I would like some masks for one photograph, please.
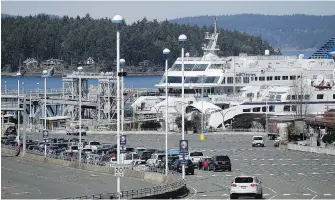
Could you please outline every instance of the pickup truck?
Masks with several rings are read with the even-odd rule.
[[[86,144],[84,148],[86,149],[90,149],[94,152],[96,152],[100,146],[102,144],[100,142],[96,141],[89,141],[87,145]]]
[[[202,152],[198,151],[192,151],[194,152],[190,152],[189,154],[189,158],[194,164],[196,168],[198,164],[202,157],[204,156]]]
[[[155,153],[151,155],[151,158],[147,160],[147,165],[152,166],[158,166],[161,161],[165,156],[165,154],[159,153]]]

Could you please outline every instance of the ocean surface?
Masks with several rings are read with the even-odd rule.
[[[161,76],[126,76],[125,79],[125,88],[155,88],[155,84],[159,83],[161,79]],[[37,76],[25,76],[20,78],[20,82],[24,82],[24,90],[35,89],[39,89],[37,88],[44,89],[44,78]],[[1,76],[1,88],[4,89],[6,85],[7,89],[17,89],[17,77],[11,77]],[[62,88],[62,76],[54,76],[47,79],[47,88]],[[287,51],[283,50],[282,53],[284,55],[295,55],[304,54],[306,58],[310,57],[315,51],[315,50],[308,51],[304,50],[297,50]],[[89,85],[93,84],[94,85],[98,84],[97,80],[89,80]],[[6,84],[5,83],[6,80]]]
[[[161,76],[129,76],[125,77],[125,88],[155,88],[155,84],[159,83],[161,79]],[[44,78],[37,76],[22,76],[24,77],[20,77],[20,82],[25,84],[20,86],[21,90],[23,85],[24,89],[24,90],[35,89],[43,89],[44,87]],[[1,88],[4,89],[6,85],[7,89],[17,89],[17,83],[18,77],[2,76],[1,79]],[[55,76],[47,78],[47,88],[62,88],[62,77],[60,76]],[[88,83],[90,85],[97,85],[99,81],[95,80],[89,80]],[[6,84],[5,83],[6,80]]]

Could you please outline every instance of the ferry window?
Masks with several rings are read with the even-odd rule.
[[[204,83],[217,83],[220,77],[218,76],[211,76],[209,77],[205,77],[205,79]],[[201,78],[198,82],[198,83],[202,83],[202,82]]]
[[[260,112],[260,107],[255,107],[254,109],[253,107],[253,112]]]
[[[310,99],[310,95],[305,95],[305,99],[308,100]]]
[[[287,100],[291,100],[291,95],[287,95],[286,101]]]
[[[250,112],[252,110],[250,109],[243,109],[243,112]]]
[[[178,76],[169,76],[168,78],[168,82],[171,83],[181,83],[182,81],[182,77]]]
[[[282,76],[282,80],[288,80],[288,76]]]
[[[295,111],[297,111],[296,106],[297,105],[292,105],[291,107],[291,111],[297,112]]]
[[[299,79],[300,77],[300,75],[296,77]]]
[[[317,94],[317,99],[323,99],[324,94]]]
[[[273,80],[273,77],[272,76],[268,76],[267,79],[267,81],[269,81]]]
[[[275,112],[275,106],[271,105],[269,107],[269,112]]]
[[[242,80],[241,77],[235,77],[235,83],[241,83]]]
[[[258,77],[255,77],[255,81],[259,80],[258,79]]]
[[[296,76],[290,76],[290,80],[295,80],[296,78]]]
[[[254,77],[251,77],[251,81],[254,81]]]
[[[264,107],[266,106],[262,107],[262,112],[266,112],[266,107]]]
[[[292,95],[292,100],[296,100],[296,98],[297,100],[296,95]]]
[[[250,97],[248,98],[253,97],[254,97],[254,93],[247,93],[247,97]]]
[[[280,80],[280,76],[275,76],[275,80]]]
[[[269,100],[272,101],[273,101],[275,97],[276,96],[272,94],[269,96]]]
[[[233,82],[233,77],[228,77],[227,79],[227,83],[230,84],[234,83]]]
[[[290,110],[290,106],[289,105],[285,105],[283,110],[286,112],[289,112]]]
[[[263,76],[261,77],[259,77],[259,81],[265,81],[265,77]]]
[[[202,78],[200,77],[186,77],[185,79],[185,83],[197,83],[199,78]]]
[[[209,64],[195,64],[192,71],[205,71],[208,65]]]
[[[221,84],[225,84],[225,77],[223,77]]]
[[[281,100],[281,95],[276,95],[276,100],[279,101]]]
[[[303,96],[304,95],[298,95],[298,99],[301,100],[302,100]]]
[[[181,71],[181,66],[183,65],[179,64],[174,64],[171,69],[171,71]]]
[[[333,94],[333,99],[335,99],[335,94]]]
[[[193,64],[184,64],[184,70],[187,71],[192,71],[192,70],[195,65]]]
[[[249,83],[249,77],[243,77],[243,83]]]

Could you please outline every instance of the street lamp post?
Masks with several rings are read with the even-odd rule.
[[[184,97],[185,93],[184,95],[184,46],[186,42],[187,38],[186,35],[182,34],[183,35],[180,35],[178,39],[180,44],[181,44],[182,48],[182,53],[181,51],[182,57],[182,140],[184,140],[185,136],[185,112]],[[182,178],[185,179],[185,164],[183,164],[182,167]]]
[[[120,90],[121,96],[121,114],[120,112],[121,116],[121,135],[123,135],[124,129],[124,108],[125,110],[124,103],[125,105],[124,98],[124,78],[125,74],[124,69],[125,63],[125,59],[120,59],[120,66],[122,66],[121,71],[122,74],[121,79],[121,92]],[[121,160],[123,165],[124,163],[124,158],[123,160],[124,156],[122,152],[121,156],[122,160]]]
[[[165,71],[166,75],[165,84],[165,96],[166,100],[165,115],[165,174],[167,177],[168,173],[168,56],[170,52],[170,50],[166,48],[163,51],[163,55],[165,58]]]
[[[20,147],[20,110],[19,112],[20,106],[20,82],[19,77],[20,79],[21,74],[19,71],[17,74],[18,80],[17,78],[17,83],[18,89],[17,87],[18,92],[17,90],[18,100],[18,104],[17,119],[18,124],[17,135],[17,139],[18,147]]]
[[[124,22],[124,20],[122,16],[120,15],[115,15],[112,20],[112,23],[117,24],[117,29],[118,27],[117,34],[117,164],[120,165],[120,75],[119,77],[120,69],[120,37],[119,26],[123,24]],[[119,198],[121,197],[120,178],[118,175],[117,180],[117,191]]]
[[[30,91],[29,100],[30,104],[29,109],[29,125],[31,131],[32,129],[32,104],[31,93],[31,89]]]
[[[79,85],[78,83],[79,87],[79,143],[82,143],[82,114],[81,110],[82,104],[82,97],[81,80],[81,73],[83,69],[82,67],[78,67],[77,69],[79,73]],[[83,149],[79,148],[79,166],[81,165],[82,157],[82,150]]]
[[[47,108],[46,103],[47,105],[46,98],[46,93],[47,83],[48,71],[46,70],[43,71],[43,76],[41,77],[44,77],[44,130],[42,131],[47,131]],[[46,158],[47,150],[46,139],[44,142],[44,155]]]

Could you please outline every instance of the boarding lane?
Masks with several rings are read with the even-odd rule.
[[[35,162],[29,161],[19,157],[14,157],[1,154],[1,198],[6,199],[56,199],[86,195],[104,193],[104,194],[114,192],[116,191],[116,177],[109,174],[81,170]],[[121,189],[124,190],[136,189],[156,186],[152,183],[141,180],[129,178],[121,178]]]
[[[235,176],[242,175],[255,175],[261,179],[263,187],[263,197],[267,199],[335,199],[335,157],[330,155],[316,154],[304,152],[292,151],[273,147],[273,142],[264,137],[266,147],[252,147],[252,134],[236,135],[226,134],[220,135],[206,135],[204,142],[199,140],[199,135],[186,135],[184,138],[189,140],[190,150],[202,150],[206,156],[215,155],[228,155],[232,163],[232,172],[212,172],[195,170],[195,175],[190,175],[186,176],[187,184],[190,189],[189,199],[218,198],[228,199],[231,182]],[[127,135],[127,145],[133,147],[144,146],[142,147],[164,149],[165,141],[165,135]],[[85,139],[115,143],[116,139],[115,135],[89,135]],[[170,148],[178,148],[178,142],[181,137],[176,134],[170,134],[168,144]],[[68,136],[64,135],[53,135],[51,136],[70,138],[75,136]]]

